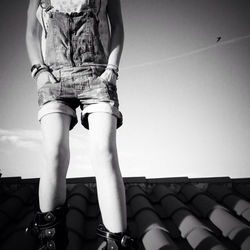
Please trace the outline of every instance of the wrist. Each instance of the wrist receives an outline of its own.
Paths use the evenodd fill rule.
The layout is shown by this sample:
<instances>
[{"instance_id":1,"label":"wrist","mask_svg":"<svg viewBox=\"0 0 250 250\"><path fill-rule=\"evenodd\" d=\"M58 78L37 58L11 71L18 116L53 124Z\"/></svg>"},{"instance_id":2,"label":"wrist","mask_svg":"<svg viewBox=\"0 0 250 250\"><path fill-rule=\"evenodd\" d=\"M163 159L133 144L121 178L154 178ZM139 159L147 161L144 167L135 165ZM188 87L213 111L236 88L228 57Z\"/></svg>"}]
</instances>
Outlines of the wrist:
<instances>
[{"instance_id":1,"label":"wrist","mask_svg":"<svg viewBox=\"0 0 250 250\"><path fill-rule=\"evenodd\" d=\"M108 64L106 68L106 70L111 71L116 77L117 80L119 76L119 73L118 75L119 70L118 66L113 64Z\"/></svg>"},{"instance_id":2,"label":"wrist","mask_svg":"<svg viewBox=\"0 0 250 250\"><path fill-rule=\"evenodd\" d=\"M118 66L114 64L108 63L106 68L108 69L112 69L113 70L117 73L119 72L119 67Z\"/></svg>"},{"instance_id":3,"label":"wrist","mask_svg":"<svg viewBox=\"0 0 250 250\"><path fill-rule=\"evenodd\" d=\"M36 79L35 78L38 76L38 72L39 74L44 71L49 71L49 69L47 65L43 64L34 64L33 66L32 64L31 70L31 74L32 78Z\"/></svg>"},{"instance_id":4,"label":"wrist","mask_svg":"<svg viewBox=\"0 0 250 250\"><path fill-rule=\"evenodd\" d=\"M32 78L36 81L41 73L46 72L50 72L46 69L44 68L40 70L35 74L36 75Z\"/></svg>"},{"instance_id":5,"label":"wrist","mask_svg":"<svg viewBox=\"0 0 250 250\"><path fill-rule=\"evenodd\" d=\"M112 69L108 68L106 68L106 71L112 72L110 73L115 76L116 80L117 80L119 76L117 72Z\"/></svg>"}]
</instances>

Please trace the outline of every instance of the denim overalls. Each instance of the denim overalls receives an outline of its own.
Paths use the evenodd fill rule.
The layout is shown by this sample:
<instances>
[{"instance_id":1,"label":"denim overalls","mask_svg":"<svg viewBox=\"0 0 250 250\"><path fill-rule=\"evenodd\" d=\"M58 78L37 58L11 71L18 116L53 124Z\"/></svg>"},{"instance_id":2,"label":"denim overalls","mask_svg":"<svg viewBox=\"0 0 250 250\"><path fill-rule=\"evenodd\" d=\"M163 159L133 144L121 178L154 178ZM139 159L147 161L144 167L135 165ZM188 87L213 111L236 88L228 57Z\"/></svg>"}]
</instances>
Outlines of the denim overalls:
<instances>
[{"instance_id":1,"label":"denim overalls","mask_svg":"<svg viewBox=\"0 0 250 250\"><path fill-rule=\"evenodd\" d=\"M80 12L75 12L67 13L56 11L49 0L42 0L41 5L43 13L46 17L47 23L44 22L45 18L42 19L46 43L44 54L44 62L49 67L50 71L58 81L55 84L47 83L38 90L38 103L41 108L38 115L40 121L45 114L57 112L72 115L71 130L77 121L75 110L79 105L82 110L82 124L88 129L88 114L94 112L107 112L117 117L117 127L122 126L122 115L118 109L119 105L116 85L105 81L99 77L105 69L108 59L105 54L98 28L99 23L98 16L100 9L96 9L95 0L88 0L82 7ZM101 105L104 103L110 105Z\"/></svg>"}]
</instances>

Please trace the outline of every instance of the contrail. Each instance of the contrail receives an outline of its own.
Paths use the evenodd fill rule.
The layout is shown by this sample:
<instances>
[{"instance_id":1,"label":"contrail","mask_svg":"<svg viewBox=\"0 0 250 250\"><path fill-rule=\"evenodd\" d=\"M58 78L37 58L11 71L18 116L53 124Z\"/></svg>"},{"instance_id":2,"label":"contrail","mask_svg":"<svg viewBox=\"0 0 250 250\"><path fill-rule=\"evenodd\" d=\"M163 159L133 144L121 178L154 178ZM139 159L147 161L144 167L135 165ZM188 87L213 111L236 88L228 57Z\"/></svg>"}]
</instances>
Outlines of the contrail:
<instances>
[{"instance_id":1,"label":"contrail","mask_svg":"<svg viewBox=\"0 0 250 250\"><path fill-rule=\"evenodd\" d=\"M137 64L125 67L122 67L121 70L128 70L132 69L137 68L148 66L155 64L163 63L182 58L196 54L209 50L213 48L219 47L225 45L230 44L250 38L250 35L246 35L246 36L237 37L229 40L220 42L209 46L188 52L184 53L183 54L165 58L163 58L159 60L152 61L139 64Z\"/></svg>"}]
</instances>

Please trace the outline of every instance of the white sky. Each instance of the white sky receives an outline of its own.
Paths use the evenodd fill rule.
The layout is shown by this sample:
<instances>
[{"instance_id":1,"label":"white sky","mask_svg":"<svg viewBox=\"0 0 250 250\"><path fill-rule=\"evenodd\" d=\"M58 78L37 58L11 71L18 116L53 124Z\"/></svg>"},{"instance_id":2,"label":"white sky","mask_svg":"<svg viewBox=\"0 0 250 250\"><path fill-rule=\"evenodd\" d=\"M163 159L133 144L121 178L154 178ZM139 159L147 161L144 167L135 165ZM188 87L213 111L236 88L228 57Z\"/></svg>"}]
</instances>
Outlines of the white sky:
<instances>
[{"instance_id":1,"label":"white sky","mask_svg":"<svg viewBox=\"0 0 250 250\"><path fill-rule=\"evenodd\" d=\"M250 155L250 28L250 5L248 0L204 0L200 1L160 0L155 1L145 0L122 0L125 31L125 45L122 60L118 88L121 110L124 116L124 125L118 131L118 148L123 176L169 177L182 176L196 177L215 176L249 177ZM17 13L15 19L6 12L0 18L0 29L2 34L6 34L5 39L1 39L0 81L1 85L0 98L0 168L5 176L38 177L44 163L41 152L39 125L36 119L37 110L36 89L29 75L29 65L24 42L26 7L15 0ZM88 132L78 124L71 134L71 160L68 177L93 175L88 156ZM13 6L13 0L5 4ZM221 36L221 40L217 43L217 36ZM16 20L20 20L17 25Z\"/></svg>"}]
</instances>

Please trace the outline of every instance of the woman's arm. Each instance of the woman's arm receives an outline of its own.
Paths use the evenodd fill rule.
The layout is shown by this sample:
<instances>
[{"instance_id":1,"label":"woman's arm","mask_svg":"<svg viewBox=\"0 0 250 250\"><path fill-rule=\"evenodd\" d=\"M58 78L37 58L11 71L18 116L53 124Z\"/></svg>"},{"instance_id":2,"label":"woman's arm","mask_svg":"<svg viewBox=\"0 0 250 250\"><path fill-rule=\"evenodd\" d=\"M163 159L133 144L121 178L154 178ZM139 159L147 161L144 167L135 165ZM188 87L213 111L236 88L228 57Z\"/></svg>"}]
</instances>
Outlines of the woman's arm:
<instances>
[{"instance_id":1,"label":"woman's arm","mask_svg":"<svg viewBox=\"0 0 250 250\"><path fill-rule=\"evenodd\" d=\"M118 74L117 74L122 53L124 40L124 32L121 8L120 0L108 0L107 12L110 22L111 33L110 50L108 61L108 65L107 68L101 76L104 79L115 84L117 79Z\"/></svg>"},{"instance_id":2,"label":"woman's arm","mask_svg":"<svg viewBox=\"0 0 250 250\"><path fill-rule=\"evenodd\" d=\"M36 16L37 9L39 5L40 0L30 0L27 15L26 39L26 43L28 54L32 66L33 65L39 64L44 65L44 63L41 48L41 31L42 29L40 24ZM54 83L57 81L56 80L52 74L50 73L48 69L46 70L41 70L37 73L36 74L35 78L37 83L37 87L38 89L48 82Z\"/></svg>"},{"instance_id":3,"label":"woman's arm","mask_svg":"<svg viewBox=\"0 0 250 250\"><path fill-rule=\"evenodd\" d=\"M111 29L111 38L110 53L108 61L108 64L117 65L115 66L119 67L120 60L123 48L124 38L124 33L123 22L122 17L120 0L108 0L108 4L107 8L108 16L110 21Z\"/></svg>"},{"instance_id":4,"label":"woman's arm","mask_svg":"<svg viewBox=\"0 0 250 250\"><path fill-rule=\"evenodd\" d=\"M31 65L38 64L43 64L43 60L41 50L41 46L40 42L41 36L41 26L39 22L36 17L37 8L38 8L40 0L30 0L28 9L27 14L26 38L26 43L28 54L31 64Z\"/></svg>"}]
</instances>

